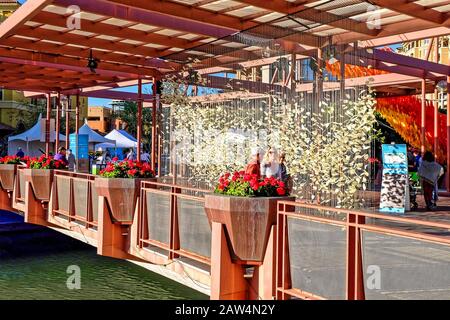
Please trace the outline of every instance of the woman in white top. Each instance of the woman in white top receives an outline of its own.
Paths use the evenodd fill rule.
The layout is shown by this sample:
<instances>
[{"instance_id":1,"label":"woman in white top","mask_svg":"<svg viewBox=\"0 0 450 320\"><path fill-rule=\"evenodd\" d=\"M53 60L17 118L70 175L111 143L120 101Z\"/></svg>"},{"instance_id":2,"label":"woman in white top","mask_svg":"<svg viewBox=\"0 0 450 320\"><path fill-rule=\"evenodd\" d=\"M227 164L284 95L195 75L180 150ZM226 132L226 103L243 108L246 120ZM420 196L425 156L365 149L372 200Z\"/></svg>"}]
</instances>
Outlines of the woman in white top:
<instances>
[{"instance_id":1,"label":"woman in white top","mask_svg":"<svg viewBox=\"0 0 450 320\"><path fill-rule=\"evenodd\" d=\"M278 179L282 178L281 177L281 169L280 165L278 161L278 153L275 147L269 147L269 148L264 158L264 160L261 164L261 176L262 178L269 177L274 177Z\"/></svg>"}]
</instances>

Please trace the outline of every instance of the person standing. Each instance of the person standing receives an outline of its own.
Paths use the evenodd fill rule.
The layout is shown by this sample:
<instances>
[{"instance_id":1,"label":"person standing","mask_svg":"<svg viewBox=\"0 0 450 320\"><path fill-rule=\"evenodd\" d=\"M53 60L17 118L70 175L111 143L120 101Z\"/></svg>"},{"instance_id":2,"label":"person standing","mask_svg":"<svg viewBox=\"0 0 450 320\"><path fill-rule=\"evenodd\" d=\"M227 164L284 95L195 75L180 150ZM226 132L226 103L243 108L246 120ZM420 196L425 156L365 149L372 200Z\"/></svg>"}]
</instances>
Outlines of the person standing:
<instances>
[{"instance_id":1,"label":"person standing","mask_svg":"<svg viewBox=\"0 0 450 320\"><path fill-rule=\"evenodd\" d=\"M23 158L25 155L21 147L18 147L17 151L16 156L20 158Z\"/></svg>"},{"instance_id":2,"label":"person standing","mask_svg":"<svg viewBox=\"0 0 450 320\"><path fill-rule=\"evenodd\" d=\"M127 160L135 160L136 158L133 150L132 147L126 157Z\"/></svg>"},{"instance_id":3,"label":"person standing","mask_svg":"<svg viewBox=\"0 0 450 320\"><path fill-rule=\"evenodd\" d=\"M145 151L141 154L141 162L148 162L146 163L150 162L150 155L147 150L143 150Z\"/></svg>"},{"instance_id":4,"label":"person standing","mask_svg":"<svg viewBox=\"0 0 450 320\"><path fill-rule=\"evenodd\" d=\"M66 149L65 147L61 147L58 149L58 153L54 156L54 160L58 160L63 162L65 166L68 166L68 161L66 157Z\"/></svg>"},{"instance_id":5,"label":"person standing","mask_svg":"<svg viewBox=\"0 0 450 320\"><path fill-rule=\"evenodd\" d=\"M245 173L247 174L251 174L251 175L255 174L257 175L257 179L259 180L261 176L260 169L260 153L259 148L252 148L251 151L251 160L247 165L245 169Z\"/></svg>"},{"instance_id":6,"label":"person standing","mask_svg":"<svg viewBox=\"0 0 450 320\"><path fill-rule=\"evenodd\" d=\"M415 148L413 151L413 154L415 158L415 171L413 172L417 172L419 167L420 167L421 161L422 163L422 158L421 154L419 150Z\"/></svg>"},{"instance_id":7,"label":"person standing","mask_svg":"<svg viewBox=\"0 0 450 320\"><path fill-rule=\"evenodd\" d=\"M419 168L418 173L421 180L424 196L425 201L427 210L433 210L435 206L433 202L433 192L440 176L444 174L443 167L435 161L434 155L430 151L426 151L424 155Z\"/></svg>"},{"instance_id":8,"label":"person standing","mask_svg":"<svg viewBox=\"0 0 450 320\"><path fill-rule=\"evenodd\" d=\"M264 177L269 177L267 178L273 177L279 179L281 178L281 170L280 165L278 161L278 153L275 147L269 147L269 148L265 156L264 161L261 165L261 176Z\"/></svg>"},{"instance_id":9,"label":"person standing","mask_svg":"<svg viewBox=\"0 0 450 320\"><path fill-rule=\"evenodd\" d=\"M68 149L67 151L68 169L70 171L75 171L76 162L75 155L73 154L71 149Z\"/></svg>"}]
</instances>

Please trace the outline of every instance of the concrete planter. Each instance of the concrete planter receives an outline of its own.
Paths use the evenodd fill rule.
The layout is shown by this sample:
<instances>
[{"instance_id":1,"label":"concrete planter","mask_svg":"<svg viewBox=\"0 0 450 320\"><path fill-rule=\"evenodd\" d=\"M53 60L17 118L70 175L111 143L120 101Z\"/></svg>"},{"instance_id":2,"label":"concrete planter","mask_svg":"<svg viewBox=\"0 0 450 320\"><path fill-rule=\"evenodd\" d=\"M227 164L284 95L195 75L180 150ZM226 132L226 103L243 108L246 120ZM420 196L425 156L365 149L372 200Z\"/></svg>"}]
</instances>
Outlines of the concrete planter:
<instances>
[{"instance_id":1,"label":"concrete planter","mask_svg":"<svg viewBox=\"0 0 450 320\"><path fill-rule=\"evenodd\" d=\"M51 188L54 174L54 170L50 169L23 169L24 177L26 181L30 182L35 196L37 200L44 201L50 201Z\"/></svg>"},{"instance_id":2,"label":"concrete planter","mask_svg":"<svg viewBox=\"0 0 450 320\"><path fill-rule=\"evenodd\" d=\"M137 198L140 190L140 185L142 181L156 181L156 179L150 179L138 178L134 179L126 178L110 178L96 177L95 182L95 186L98 196L102 196L105 197L109 205L112 217L116 222L129 223L133 221Z\"/></svg>"},{"instance_id":3,"label":"concrete planter","mask_svg":"<svg viewBox=\"0 0 450 320\"><path fill-rule=\"evenodd\" d=\"M295 197L245 197L227 196L215 194L209 194L205 196L205 210L210 222L217 222L225 225L228 236L228 244L230 251L234 255L233 259L251 263L263 261L270 233L271 226L276 224L277 208L277 204L279 200L291 201L295 201Z\"/></svg>"},{"instance_id":4,"label":"concrete planter","mask_svg":"<svg viewBox=\"0 0 450 320\"><path fill-rule=\"evenodd\" d=\"M15 176L17 172L17 164L0 164L0 187L7 191L13 191L14 187L14 184Z\"/></svg>"}]
</instances>

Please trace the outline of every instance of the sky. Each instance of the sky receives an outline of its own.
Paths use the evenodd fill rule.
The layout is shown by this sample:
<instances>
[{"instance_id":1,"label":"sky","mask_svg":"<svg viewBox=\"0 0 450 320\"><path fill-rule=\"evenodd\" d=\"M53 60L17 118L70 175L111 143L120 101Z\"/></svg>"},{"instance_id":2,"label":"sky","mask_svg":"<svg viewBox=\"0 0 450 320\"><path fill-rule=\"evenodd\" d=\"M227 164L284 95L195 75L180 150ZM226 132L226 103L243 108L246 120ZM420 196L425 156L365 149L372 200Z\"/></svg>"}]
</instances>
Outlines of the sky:
<instances>
[{"instance_id":1,"label":"sky","mask_svg":"<svg viewBox=\"0 0 450 320\"><path fill-rule=\"evenodd\" d=\"M108 99L94 98L89 98L88 101L89 106L104 106L108 107L110 104L112 100ZM136 85L131 87L112 89L114 91L126 92L137 93L138 89ZM151 94L152 92L151 84L144 84L143 87L143 93L146 94Z\"/></svg>"}]
</instances>

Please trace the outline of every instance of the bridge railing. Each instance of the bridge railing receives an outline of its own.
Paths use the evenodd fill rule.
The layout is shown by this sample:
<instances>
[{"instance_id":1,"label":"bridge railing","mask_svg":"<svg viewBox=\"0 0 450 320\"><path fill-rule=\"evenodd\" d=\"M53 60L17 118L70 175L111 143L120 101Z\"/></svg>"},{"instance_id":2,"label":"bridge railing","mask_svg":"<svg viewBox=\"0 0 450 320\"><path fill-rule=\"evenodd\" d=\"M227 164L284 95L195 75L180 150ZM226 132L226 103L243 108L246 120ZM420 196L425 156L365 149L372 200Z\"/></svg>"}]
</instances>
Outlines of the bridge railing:
<instances>
[{"instance_id":1,"label":"bridge railing","mask_svg":"<svg viewBox=\"0 0 450 320\"><path fill-rule=\"evenodd\" d=\"M70 222L76 222L88 228L96 229L98 221L98 198L96 190L94 186L95 175L76 173L65 171L55 170L52 189L53 193L53 197L52 216L57 216Z\"/></svg>"},{"instance_id":2,"label":"bridge railing","mask_svg":"<svg viewBox=\"0 0 450 320\"><path fill-rule=\"evenodd\" d=\"M140 200L141 198L138 220L138 244L140 248L154 248L159 249L166 253L169 259L173 259L179 257L184 257L209 265L211 260L211 228L208 219L204 210L204 194L210 192L210 190L199 189L164 183L156 182L142 182Z\"/></svg>"},{"instance_id":3,"label":"bridge railing","mask_svg":"<svg viewBox=\"0 0 450 320\"><path fill-rule=\"evenodd\" d=\"M279 300L293 297L307 299L450 299L450 274L448 270L450 259L450 223L446 222L425 220L382 214L332 208L295 202L280 202L278 213L277 238L277 249L276 296Z\"/></svg>"}]
</instances>

